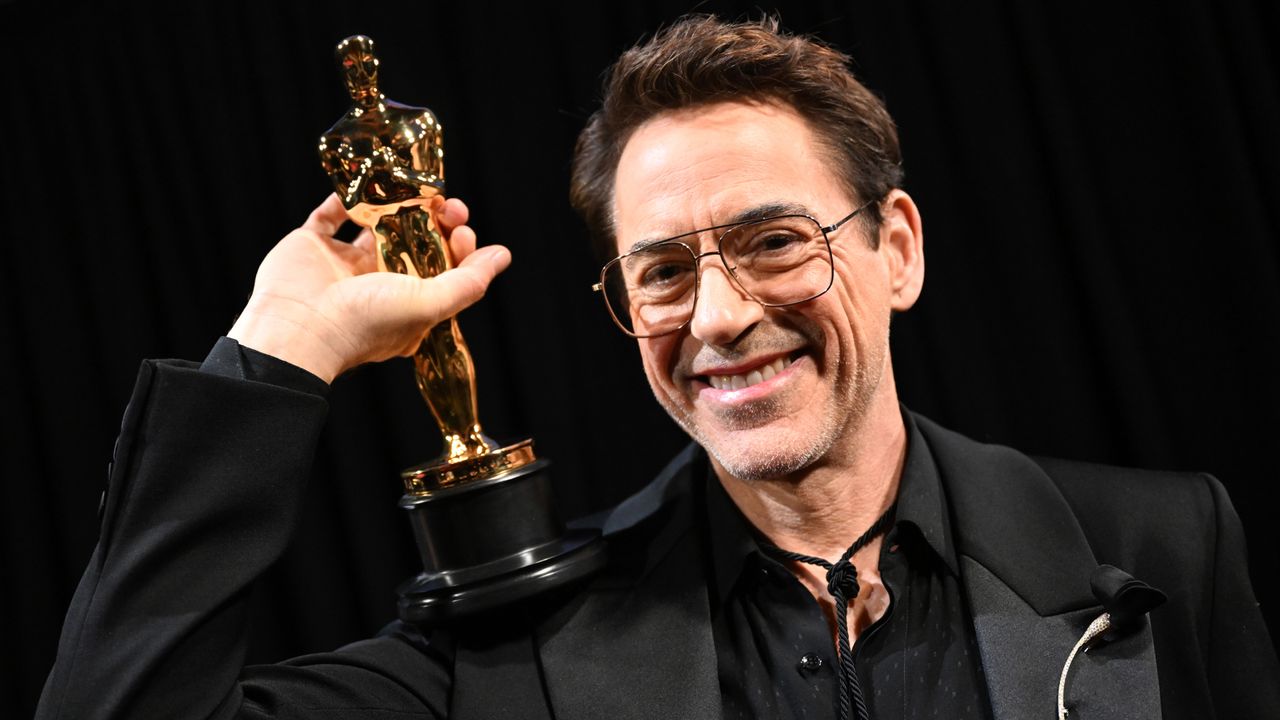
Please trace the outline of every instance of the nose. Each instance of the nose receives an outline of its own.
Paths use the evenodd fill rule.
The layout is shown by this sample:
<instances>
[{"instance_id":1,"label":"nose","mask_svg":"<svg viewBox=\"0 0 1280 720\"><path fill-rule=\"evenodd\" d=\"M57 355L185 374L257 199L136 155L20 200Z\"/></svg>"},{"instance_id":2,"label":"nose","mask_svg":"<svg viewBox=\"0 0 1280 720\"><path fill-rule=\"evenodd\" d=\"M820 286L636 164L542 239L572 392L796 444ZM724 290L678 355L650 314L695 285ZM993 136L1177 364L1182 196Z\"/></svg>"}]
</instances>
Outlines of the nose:
<instances>
[{"instance_id":1,"label":"nose","mask_svg":"<svg viewBox=\"0 0 1280 720\"><path fill-rule=\"evenodd\" d=\"M693 317L690 323L690 331L693 336L710 345L728 345L736 340L763 318L765 308L746 293L730 275L724 264L713 259L707 262L703 269Z\"/></svg>"}]
</instances>

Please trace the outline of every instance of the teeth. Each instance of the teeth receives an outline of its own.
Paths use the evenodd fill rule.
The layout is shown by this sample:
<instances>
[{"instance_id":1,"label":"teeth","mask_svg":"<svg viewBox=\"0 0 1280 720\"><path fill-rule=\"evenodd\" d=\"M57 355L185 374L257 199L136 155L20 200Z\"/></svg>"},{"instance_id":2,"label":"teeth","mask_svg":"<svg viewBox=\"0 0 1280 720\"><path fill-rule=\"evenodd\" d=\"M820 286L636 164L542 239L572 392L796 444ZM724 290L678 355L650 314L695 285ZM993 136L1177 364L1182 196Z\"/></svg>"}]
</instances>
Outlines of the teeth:
<instances>
[{"instance_id":1,"label":"teeth","mask_svg":"<svg viewBox=\"0 0 1280 720\"><path fill-rule=\"evenodd\" d=\"M770 379L790 365L792 361L784 356L770 363L745 374L733 375L708 375L708 382L714 388L720 390L739 390Z\"/></svg>"}]
</instances>

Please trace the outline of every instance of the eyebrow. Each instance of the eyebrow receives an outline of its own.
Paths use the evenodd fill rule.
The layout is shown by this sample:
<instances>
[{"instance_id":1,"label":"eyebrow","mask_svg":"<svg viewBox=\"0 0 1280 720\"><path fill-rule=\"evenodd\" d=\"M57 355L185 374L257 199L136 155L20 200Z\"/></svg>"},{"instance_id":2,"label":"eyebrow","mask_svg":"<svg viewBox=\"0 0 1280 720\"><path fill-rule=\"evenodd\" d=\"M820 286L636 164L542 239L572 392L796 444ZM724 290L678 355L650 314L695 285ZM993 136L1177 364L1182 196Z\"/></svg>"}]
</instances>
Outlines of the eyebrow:
<instances>
[{"instance_id":1,"label":"eyebrow","mask_svg":"<svg viewBox=\"0 0 1280 720\"><path fill-rule=\"evenodd\" d=\"M771 202L745 209L732 216L724 223L675 235L641 240L633 244L626 253L630 253L655 244L687 237L708 231L724 228L743 223L756 221L782 215L809 215L809 209L803 205L793 202Z\"/></svg>"}]
</instances>

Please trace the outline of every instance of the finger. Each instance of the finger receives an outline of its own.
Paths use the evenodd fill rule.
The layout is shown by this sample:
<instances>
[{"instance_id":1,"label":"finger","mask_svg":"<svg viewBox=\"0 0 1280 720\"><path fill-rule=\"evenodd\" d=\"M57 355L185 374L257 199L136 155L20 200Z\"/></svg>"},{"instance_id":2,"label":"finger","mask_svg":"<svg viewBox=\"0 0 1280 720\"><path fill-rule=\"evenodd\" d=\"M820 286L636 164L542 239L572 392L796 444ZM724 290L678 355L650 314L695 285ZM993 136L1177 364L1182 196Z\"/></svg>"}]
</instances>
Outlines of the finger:
<instances>
[{"instance_id":1,"label":"finger","mask_svg":"<svg viewBox=\"0 0 1280 720\"><path fill-rule=\"evenodd\" d=\"M303 224L302 228L312 231L323 237L332 237L337 231L349 218L339 196L335 193L330 195L314 210Z\"/></svg>"},{"instance_id":2,"label":"finger","mask_svg":"<svg viewBox=\"0 0 1280 720\"><path fill-rule=\"evenodd\" d=\"M466 223L469 218L469 209L463 201L457 198L450 198L445 201L442 211L439 216L439 220L442 228L446 234L450 233L456 228Z\"/></svg>"},{"instance_id":3,"label":"finger","mask_svg":"<svg viewBox=\"0 0 1280 720\"><path fill-rule=\"evenodd\" d=\"M459 263L455 269L459 269L479 265L487 265L494 276L508 268L512 260L510 250L502 245L488 245L471 253Z\"/></svg>"},{"instance_id":4,"label":"finger","mask_svg":"<svg viewBox=\"0 0 1280 720\"><path fill-rule=\"evenodd\" d=\"M455 228L449 237L449 245L451 256L455 264L460 263L476 250L476 234L469 226L464 225Z\"/></svg>"},{"instance_id":5,"label":"finger","mask_svg":"<svg viewBox=\"0 0 1280 720\"><path fill-rule=\"evenodd\" d=\"M344 257L348 258L353 274L363 274L376 271L378 267L376 252L376 237L369 228L364 228L356 238L351 243L346 245Z\"/></svg>"},{"instance_id":6,"label":"finger","mask_svg":"<svg viewBox=\"0 0 1280 720\"><path fill-rule=\"evenodd\" d=\"M352 245L363 250L372 251L375 246L375 236L373 232L370 228L363 228L356 238L352 241Z\"/></svg>"},{"instance_id":7,"label":"finger","mask_svg":"<svg viewBox=\"0 0 1280 720\"><path fill-rule=\"evenodd\" d=\"M393 276L401 286L395 294L396 300L379 308L390 316L384 318L393 322L400 320L431 326L460 312L480 299L495 276L510 264L510 254L505 247L490 246L471 254L464 263L433 278L420 279L399 275Z\"/></svg>"}]
</instances>

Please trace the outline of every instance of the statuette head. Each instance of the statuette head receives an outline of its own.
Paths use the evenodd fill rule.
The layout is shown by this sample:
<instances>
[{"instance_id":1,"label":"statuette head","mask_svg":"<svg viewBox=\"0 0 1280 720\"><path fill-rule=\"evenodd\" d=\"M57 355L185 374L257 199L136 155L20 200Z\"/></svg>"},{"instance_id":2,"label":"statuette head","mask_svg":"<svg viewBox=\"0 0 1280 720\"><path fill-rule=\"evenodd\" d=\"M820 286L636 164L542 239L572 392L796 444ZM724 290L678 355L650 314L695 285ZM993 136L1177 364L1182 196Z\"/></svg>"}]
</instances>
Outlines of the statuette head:
<instances>
[{"instance_id":1,"label":"statuette head","mask_svg":"<svg viewBox=\"0 0 1280 720\"><path fill-rule=\"evenodd\" d=\"M378 73L379 61L374 53L374 43L371 38L361 35L355 35L345 39L338 44L335 51L335 58L339 66L345 85L353 100L362 107L369 107L377 103L382 96L378 86Z\"/></svg>"}]
</instances>

